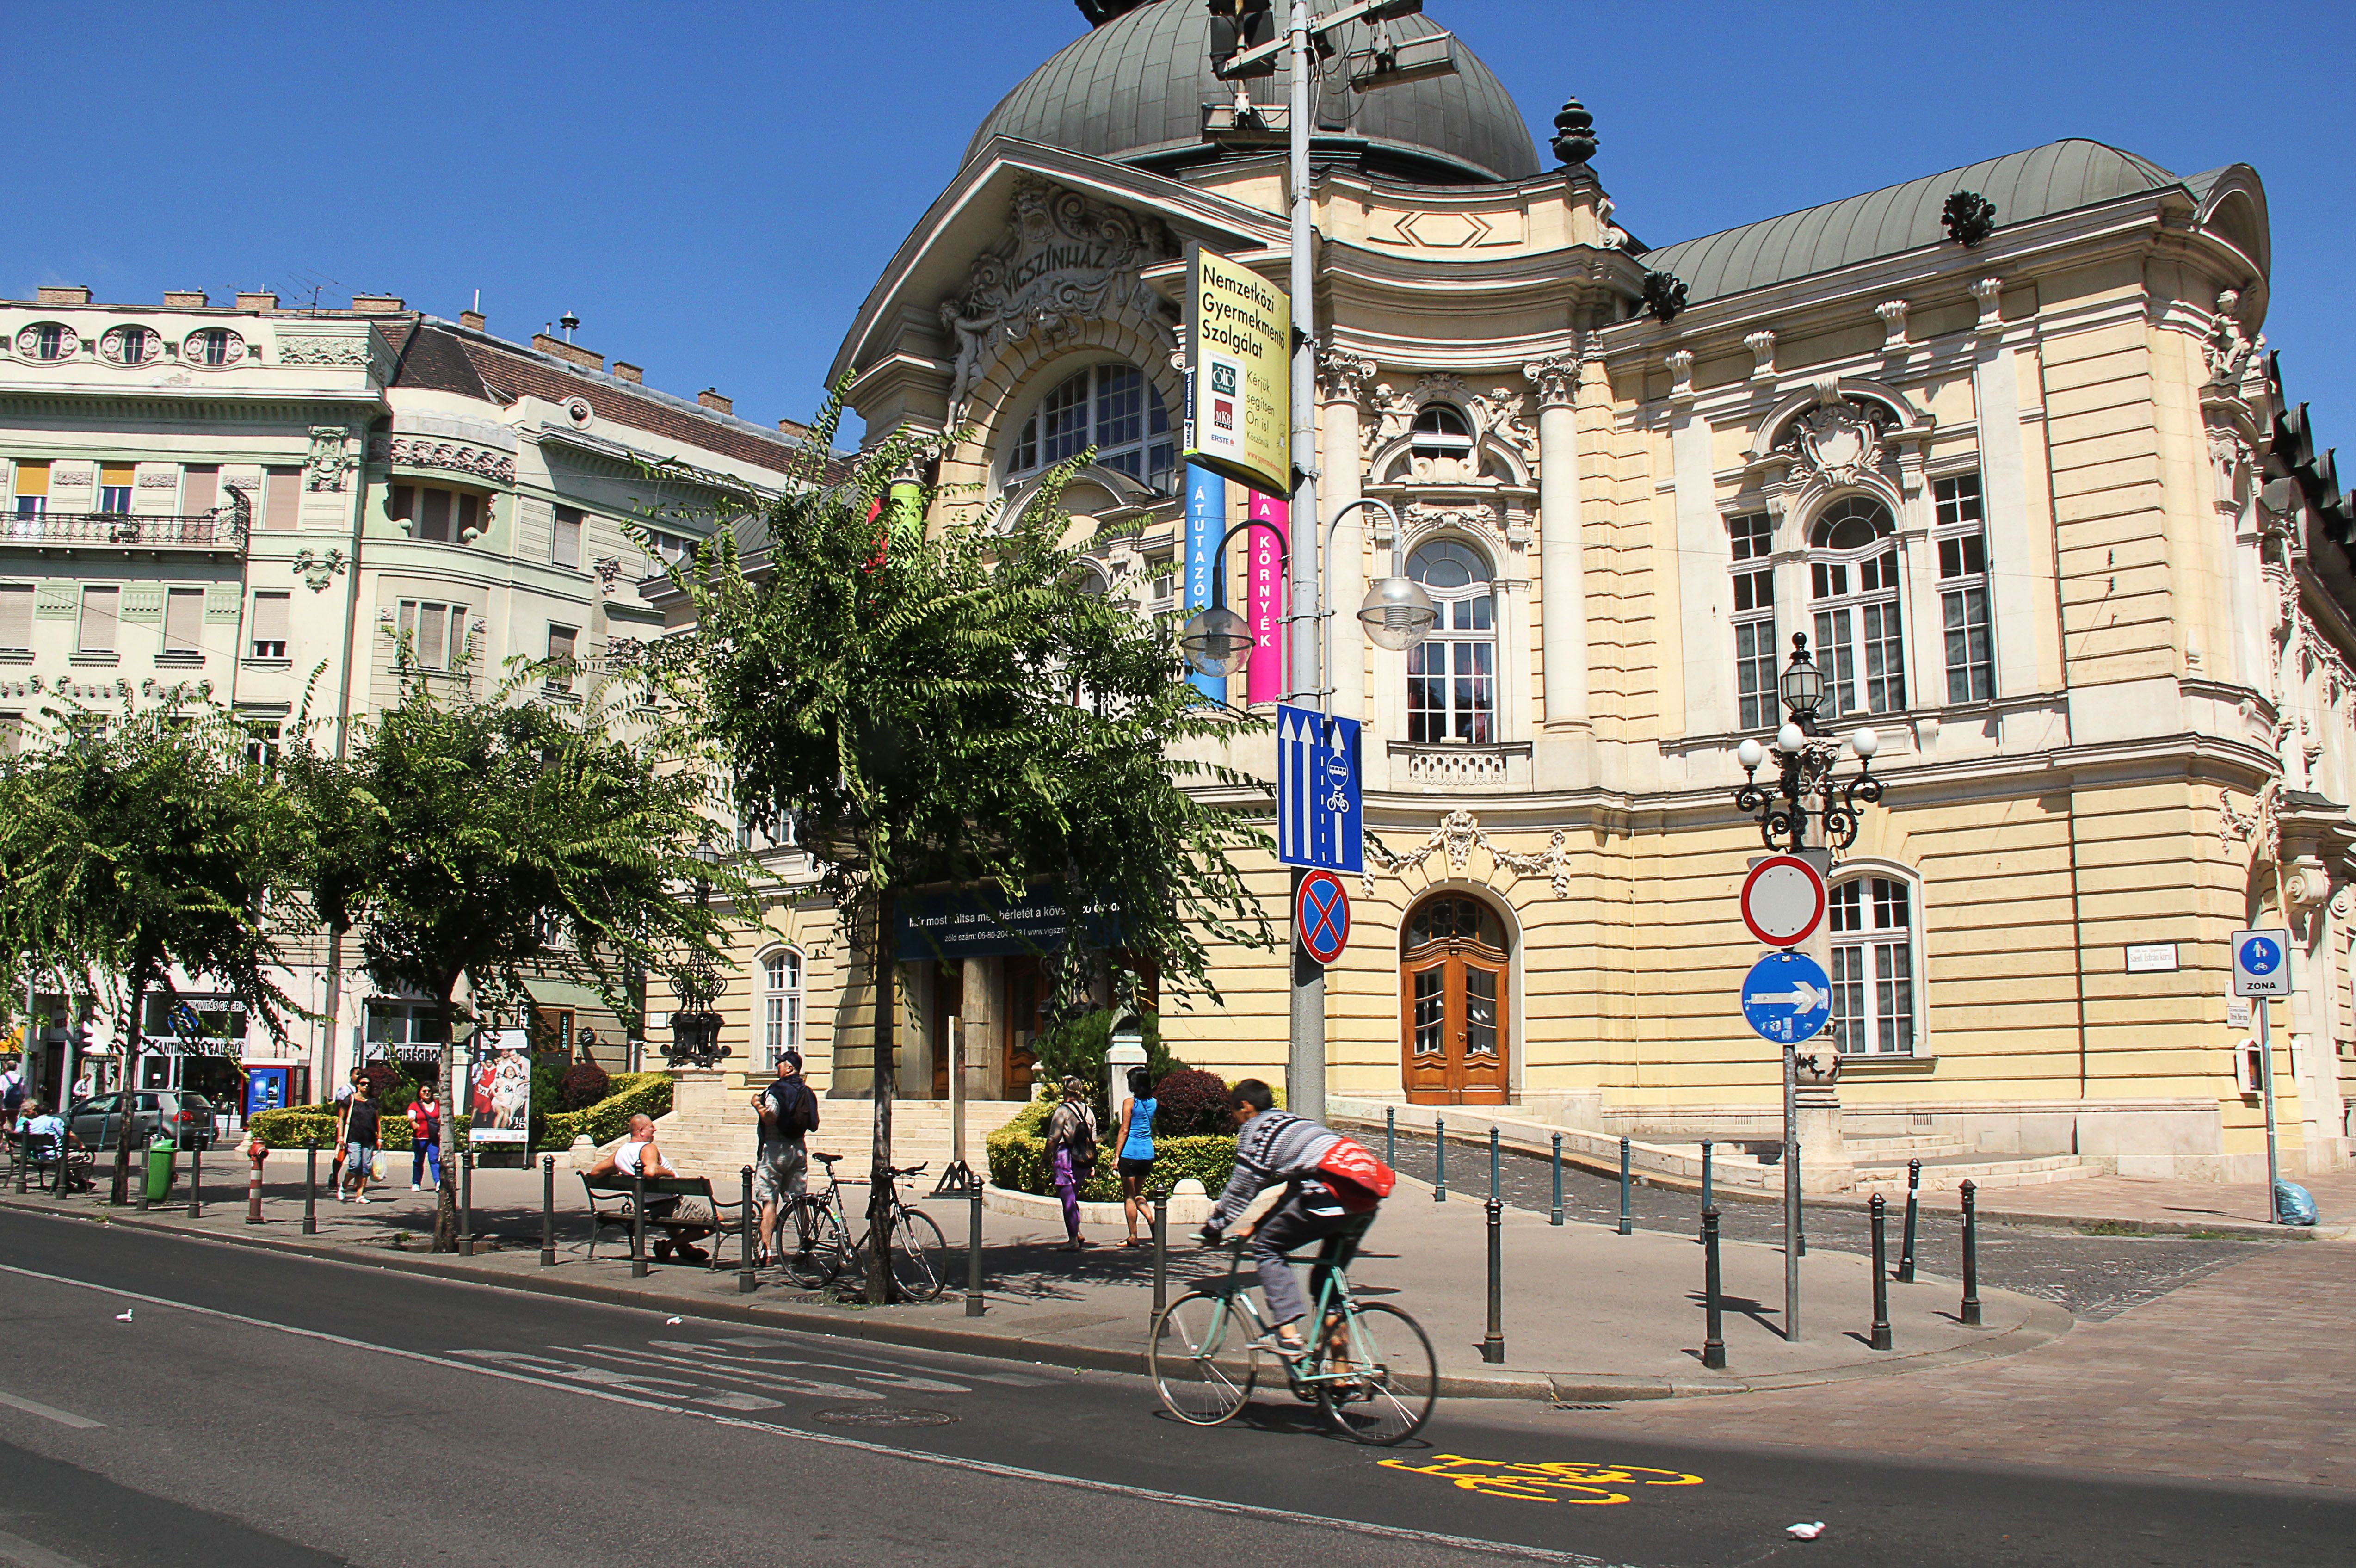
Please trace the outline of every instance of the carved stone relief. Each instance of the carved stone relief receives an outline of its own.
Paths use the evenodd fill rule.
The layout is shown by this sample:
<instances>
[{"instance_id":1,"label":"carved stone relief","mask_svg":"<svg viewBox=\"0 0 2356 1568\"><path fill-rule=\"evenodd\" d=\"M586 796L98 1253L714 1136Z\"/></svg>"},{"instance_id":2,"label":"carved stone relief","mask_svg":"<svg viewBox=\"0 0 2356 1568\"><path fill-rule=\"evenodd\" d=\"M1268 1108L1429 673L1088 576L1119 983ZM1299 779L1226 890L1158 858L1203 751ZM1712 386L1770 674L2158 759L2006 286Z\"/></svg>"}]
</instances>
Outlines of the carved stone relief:
<instances>
[{"instance_id":1,"label":"carved stone relief","mask_svg":"<svg viewBox=\"0 0 2356 1568\"><path fill-rule=\"evenodd\" d=\"M1493 843L1472 812L1458 808L1445 816L1422 846L1402 854L1392 851L1370 830L1365 834L1362 885L1367 897L1375 893L1374 865L1379 865L1395 875L1402 875L1444 852L1451 872L1460 875L1467 871L1473 848L1486 849L1496 865L1523 876L1547 876L1557 897L1569 897L1571 864L1566 832L1555 832L1545 854L1530 854L1505 849Z\"/></svg>"},{"instance_id":2,"label":"carved stone relief","mask_svg":"<svg viewBox=\"0 0 2356 1568\"><path fill-rule=\"evenodd\" d=\"M305 490L313 492L341 492L356 462L350 449L352 433L341 425L315 425L310 427L310 447L305 465Z\"/></svg>"},{"instance_id":3,"label":"carved stone relief","mask_svg":"<svg viewBox=\"0 0 2356 1568\"><path fill-rule=\"evenodd\" d=\"M1885 449L1884 435L1890 418L1885 410L1845 399L1820 403L1792 422L1777 448L1794 454L1804 474L1830 485L1854 484L1879 467Z\"/></svg>"},{"instance_id":4,"label":"carved stone relief","mask_svg":"<svg viewBox=\"0 0 2356 1568\"><path fill-rule=\"evenodd\" d=\"M405 467L444 469L488 479L502 485L513 483L516 473L513 456L466 443L419 436L395 435L377 441L374 455L380 460Z\"/></svg>"},{"instance_id":5,"label":"carved stone relief","mask_svg":"<svg viewBox=\"0 0 2356 1568\"><path fill-rule=\"evenodd\" d=\"M282 330L277 340L279 364L290 366L334 366L364 367L370 361L366 338L344 335L292 334Z\"/></svg>"},{"instance_id":6,"label":"carved stone relief","mask_svg":"<svg viewBox=\"0 0 2356 1568\"><path fill-rule=\"evenodd\" d=\"M952 418L994 360L1011 345L1029 338L1051 343L1088 321L1120 316L1152 331L1168 347L1176 343L1162 301L1138 275L1141 266L1176 255L1176 245L1162 222L1027 177L1014 187L1012 232L975 261L964 290L938 306L939 319L957 348L951 397Z\"/></svg>"}]
</instances>

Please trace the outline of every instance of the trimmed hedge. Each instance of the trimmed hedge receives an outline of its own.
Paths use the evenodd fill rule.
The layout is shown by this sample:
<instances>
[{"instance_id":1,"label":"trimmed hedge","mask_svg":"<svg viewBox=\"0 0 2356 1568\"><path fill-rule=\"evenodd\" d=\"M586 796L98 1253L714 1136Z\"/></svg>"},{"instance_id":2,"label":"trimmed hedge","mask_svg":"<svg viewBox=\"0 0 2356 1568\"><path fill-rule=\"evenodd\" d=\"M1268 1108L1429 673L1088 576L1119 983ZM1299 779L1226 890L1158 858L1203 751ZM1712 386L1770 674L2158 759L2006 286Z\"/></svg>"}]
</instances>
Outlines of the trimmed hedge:
<instances>
[{"instance_id":1,"label":"trimmed hedge","mask_svg":"<svg viewBox=\"0 0 2356 1568\"><path fill-rule=\"evenodd\" d=\"M1031 1103L986 1140L991 1180L1001 1188L1044 1195L1052 1194L1044 1130L1055 1101L1043 1099ZM1147 1185L1147 1192L1166 1191L1180 1179L1194 1177L1215 1197L1232 1176L1236 1145L1234 1135L1214 1136L1155 1137L1156 1160ZM1109 1143L1101 1143L1097 1170L1080 1187L1083 1201L1119 1201L1122 1196L1117 1174L1116 1151Z\"/></svg>"},{"instance_id":2,"label":"trimmed hedge","mask_svg":"<svg viewBox=\"0 0 2356 1568\"><path fill-rule=\"evenodd\" d=\"M569 1150L576 1134L585 1133L600 1145L622 1135L632 1115L642 1112L659 1118L671 1109L671 1079L666 1072L610 1075L611 1095L584 1111L552 1113L541 1118L537 1150L552 1152ZM251 1119L249 1132L273 1148L300 1147L306 1138L316 1138L323 1149L333 1147L336 1132L336 1108L330 1105L300 1107L263 1112ZM384 1114L380 1120L380 1146L389 1151L411 1149L412 1133L405 1115ZM456 1117L459 1144L466 1145L470 1117Z\"/></svg>"}]
</instances>

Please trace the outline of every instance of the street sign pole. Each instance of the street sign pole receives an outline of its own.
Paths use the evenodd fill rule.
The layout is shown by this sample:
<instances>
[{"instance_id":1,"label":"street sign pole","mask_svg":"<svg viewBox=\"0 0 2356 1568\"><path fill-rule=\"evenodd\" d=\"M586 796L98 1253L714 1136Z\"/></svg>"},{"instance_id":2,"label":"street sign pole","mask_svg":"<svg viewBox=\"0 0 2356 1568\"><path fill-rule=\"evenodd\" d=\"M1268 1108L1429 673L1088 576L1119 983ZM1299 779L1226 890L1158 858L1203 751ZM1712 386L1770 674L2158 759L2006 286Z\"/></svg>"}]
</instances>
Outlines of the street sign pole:
<instances>
[{"instance_id":1,"label":"street sign pole","mask_svg":"<svg viewBox=\"0 0 2356 1568\"><path fill-rule=\"evenodd\" d=\"M1331 701L1322 662L1322 530L1317 499L1313 213L1310 160L1312 0L1292 0L1288 27L1290 76L1288 123L1290 222L1290 290L1294 334L1291 366L1290 456L1295 480L1290 516L1293 618L1290 628L1290 665L1295 702L1313 693L1321 714L1331 715ZM1290 935L1292 961L1287 1109L1313 1121L1324 1120L1326 1035L1324 969L1305 951L1297 918ZM1297 904L1302 873L1295 868L1291 889Z\"/></svg>"},{"instance_id":2,"label":"street sign pole","mask_svg":"<svg viewBox=\"0 0 2356 1568\"><path fill-rule=\"evenodd\" d=\"M2261 1069L2261 1085L2268 1167L2267 1188L2270 1221L2279 1222L2281 1207L2276 1195L2279 1175L2274 1081L2269 1029L2270 1003L2264 996L2256 1000Z\"/></svg>"},{"instance_id":3,"label":"street sign pole","mask_svg":"<svg viewBox=\"0 0 2356 1568\"><path fill-rule=\"evenodd\" d=\"M1796 1041L1784 1045L1783 1062L1783 1140L1782 1162L1783 1168L1784 1337L1794 1344L1799 1337L1800 1310L1799 1257L1797 1248L1801 1219L1801 1194L1796 1133Z\"/></svg>"}]
</instances>

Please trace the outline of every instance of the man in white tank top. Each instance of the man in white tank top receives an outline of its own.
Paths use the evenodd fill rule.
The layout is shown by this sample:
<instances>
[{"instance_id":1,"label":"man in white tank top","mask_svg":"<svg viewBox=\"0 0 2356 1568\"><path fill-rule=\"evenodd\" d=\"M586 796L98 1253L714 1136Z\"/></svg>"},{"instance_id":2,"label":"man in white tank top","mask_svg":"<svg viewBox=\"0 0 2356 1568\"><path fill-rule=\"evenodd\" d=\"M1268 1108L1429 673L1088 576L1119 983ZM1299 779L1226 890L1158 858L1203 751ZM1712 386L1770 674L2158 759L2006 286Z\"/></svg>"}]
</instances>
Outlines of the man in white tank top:
<instances>
[{"instance_id":1,"label":"man in white tank top","mask_svg":"<svg viewBox=\"0 0 2356 1568\"><path fill-rule=\"evenodd\" d=\"M616 1173L623 1176L673 1176L678 1174L669 1164L655 1142L652 1118L641 1112L630 1118L627 1137L602 1158L587 1174L596 1176Z\"/></svg>"}]
</instances>

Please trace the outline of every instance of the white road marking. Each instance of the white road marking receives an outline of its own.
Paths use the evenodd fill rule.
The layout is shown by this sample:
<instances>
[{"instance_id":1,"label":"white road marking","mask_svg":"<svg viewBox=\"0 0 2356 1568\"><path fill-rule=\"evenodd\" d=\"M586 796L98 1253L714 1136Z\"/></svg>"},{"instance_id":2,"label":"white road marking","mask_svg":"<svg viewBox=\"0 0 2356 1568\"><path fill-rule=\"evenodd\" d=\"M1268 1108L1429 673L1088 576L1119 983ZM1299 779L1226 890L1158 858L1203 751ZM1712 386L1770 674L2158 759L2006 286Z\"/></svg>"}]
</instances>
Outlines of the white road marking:
<instances>
[{"instance_id":1,"label":"white road marking","mask_svg":"<svg viewBox=\"0 0 2356 1568\"><path fill-rule=\"evenodd\" d=\"M0 1391L0 1404L47 1419L70 1428L80 1429L102 1429L105 1423L55 1408L23 1397Z\"/></svg>"},{"instance_id":2,"label":"white road marking","mask_svg":"<svg viewBox=\"0 0 2356 1568\"><path fill-rule=\"evenodd\" d=\"M972 1390L964 1384L925 1378L896 1370L867 1369L845 1363L778 1357L748 1357L695 1342L658 1339L648 1342L657 1351L674 1351L679 1359L653 1357L696 1369L732 1375L757 1373L772 1369L798 1368L847 1373L861 1381L876 1383L911 1392L969 1394ZM604 1345L603 1349L622 1348ZM636 1352L649 1357L653 1352Z\"/></svg>"},{"instance_id":3,"label":"white road marking","mask_svg":"<svg viewBox=\"0 0 2356 1568\"><path fill-rule=\"evenodd\" d=\"M1204 1497L886 1444L830 1432L817 1432L704 1410L396 1347L2 1263L0 1273L182 1311L189 1314L478 1376L507 1380L651 1412L691 1417L734 1428L938 1468L1152 1502L1191 1510L1333 1530L1355 1535L1454 1549L1522 1560L1572 1564L1576 1568L1632 1568L1585 1554ZM35 1563L27 1568L57 1568L52 1563Z\"/></svg>"},{"instance_id":4,"label":"white road marking","mask_svg":"<svg viewBox=\"0 0 2356 1568\"><path fill-rule=\"evenodd\" d=\"M14 1568L90 1568L80 1561L66 1557L12 1534L0 1531L0 1563Z\"/></svg>"}]
</instances>

